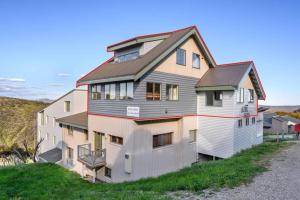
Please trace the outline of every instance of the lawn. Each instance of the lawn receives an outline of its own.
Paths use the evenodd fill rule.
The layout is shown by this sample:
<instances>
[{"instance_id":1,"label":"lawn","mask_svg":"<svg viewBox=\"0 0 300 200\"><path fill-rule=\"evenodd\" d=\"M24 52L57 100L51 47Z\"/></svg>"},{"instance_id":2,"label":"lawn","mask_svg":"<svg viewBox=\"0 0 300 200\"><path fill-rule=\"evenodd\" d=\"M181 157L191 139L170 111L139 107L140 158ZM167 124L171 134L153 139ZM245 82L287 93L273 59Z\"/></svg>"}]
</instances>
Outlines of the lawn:
<instances>
[{"instance_id":1,"label":"lawn","mask_svg":"<svg viewBox=\"0 0 300 200\"><path fill-rule=\"evenodd\" d=\"M256 175L266 170L264 165L266 157L277 151L291 144L283 142L281 143L265 143L248 150L242 152L229 159L208 162L195 164L192 167L188 167L176 172L171 173L155 178L149 178L131 182L115 184L92 184L81 179L80 176L61 167L53 164L31 164L20 166L0 169L0 199L169 199L164 194L169 191L188 190L194 192L199 192L205 189L210 188L233 187L250 181Z\"/></svg>"}]
</instances>

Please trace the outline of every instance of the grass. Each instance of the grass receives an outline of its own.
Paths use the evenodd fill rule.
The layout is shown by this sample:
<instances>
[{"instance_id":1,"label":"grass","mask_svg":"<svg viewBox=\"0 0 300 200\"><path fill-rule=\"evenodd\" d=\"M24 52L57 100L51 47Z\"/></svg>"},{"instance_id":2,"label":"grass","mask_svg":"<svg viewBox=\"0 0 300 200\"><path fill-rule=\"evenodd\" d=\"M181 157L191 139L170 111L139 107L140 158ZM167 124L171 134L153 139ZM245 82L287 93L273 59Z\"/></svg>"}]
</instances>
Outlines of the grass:
<instances>
[{"instance_id":1,"label":"grass","mask_svg":"<svg viewBox=\"0 0 300 200\"><path fill-rule=\"evenodd\" d=\"M163 194L167 192L173 192L182 190L186 190L199 193L205 189L211 188L216 189L224 187L234 187L247 182L251 181L254 176L266 170L265 165L265 157L270 156L275 152L291 144L283 142L281 143L265 143L254 147L254 148L243 151L229 159L208 162L191 166L176 172L171 173L155 178L148 178L137 181L114 184L92 184L81 179L80 176L61 167L53 164L32 164L14 167L9 167L0 169L0 198L7 199L134 199L168 199L169 197Z\"/></svg>"}]
</instances>

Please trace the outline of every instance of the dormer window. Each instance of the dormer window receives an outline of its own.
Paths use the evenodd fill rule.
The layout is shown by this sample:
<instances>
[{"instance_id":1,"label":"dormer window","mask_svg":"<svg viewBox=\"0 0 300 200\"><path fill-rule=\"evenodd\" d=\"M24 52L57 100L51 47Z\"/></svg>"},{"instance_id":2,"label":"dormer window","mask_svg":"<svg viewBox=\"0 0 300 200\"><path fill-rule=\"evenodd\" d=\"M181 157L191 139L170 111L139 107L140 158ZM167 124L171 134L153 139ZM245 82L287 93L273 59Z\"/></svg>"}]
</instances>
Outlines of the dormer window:
<instances>
[{"instance_id":1,"label":"dormer window","mask_svg":"<svg viewBox=\"0 0 300 200\"><path fill-rule=\"evenodd\" d=\"M119 63L131 60L137 59L139 55L139 52L137 51L133 51L135 52L132 52L125 54L120 55L116 57L115 61Z\"/></svg>"}]
</instances>

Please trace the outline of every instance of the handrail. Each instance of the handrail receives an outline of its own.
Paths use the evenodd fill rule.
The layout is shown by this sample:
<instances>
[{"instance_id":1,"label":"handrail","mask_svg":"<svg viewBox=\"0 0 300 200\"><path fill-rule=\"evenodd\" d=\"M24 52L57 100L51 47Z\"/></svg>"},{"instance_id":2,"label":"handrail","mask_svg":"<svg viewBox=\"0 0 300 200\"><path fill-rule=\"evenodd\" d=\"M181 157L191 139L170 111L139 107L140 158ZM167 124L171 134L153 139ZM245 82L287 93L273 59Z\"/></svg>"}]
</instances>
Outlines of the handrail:
<instances>
[{"instance_id":1,"label":"handrail","mask_svg":"<svg viewBox=\"0 0 300 200\"><path fill-rule=\"evenodd\" d=\"M78 160L80 160L86 163L90 166L92 167L96 167L102 165L105 163L106 157L106 149L100 149L95 151L91 150L91 145L89 144L84 144L82 145L78 145Z\"/></svg>"}]
</instances>

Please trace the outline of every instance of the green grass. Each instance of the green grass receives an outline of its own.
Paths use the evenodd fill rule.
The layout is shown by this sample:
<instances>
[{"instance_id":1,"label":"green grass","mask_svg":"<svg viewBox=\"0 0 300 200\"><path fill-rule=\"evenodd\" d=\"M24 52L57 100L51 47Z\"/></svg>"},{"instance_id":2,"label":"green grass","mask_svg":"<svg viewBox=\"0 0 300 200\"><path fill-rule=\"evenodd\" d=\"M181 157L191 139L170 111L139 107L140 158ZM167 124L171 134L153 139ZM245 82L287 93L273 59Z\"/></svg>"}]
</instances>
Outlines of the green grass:
<instances>
[{"instance_id":1,"label":"green grass","mask_svg":"<svg viewBox=\"0 0 300 200\"><path fill-rule=\"evenodd\" d=\"M80 176L59 166L51 164L31 164L20 166L0 169L0 199L90 199L169 199L164 194L169 191L188 190L194 192L200 192L205 189L210 188L217 189L223 187L233 187L250 181L256 175L266 170L264 164L266 159L263 159L278 150L286 147L291 144L285 143L265 143L244 151L229 159L208 162L200 164L196 164L191 167L185 168L177 172L170 173L156 178L149 178L131 182L115 184L91 184L81 179Z\"/></svg>"}]
</instances>

